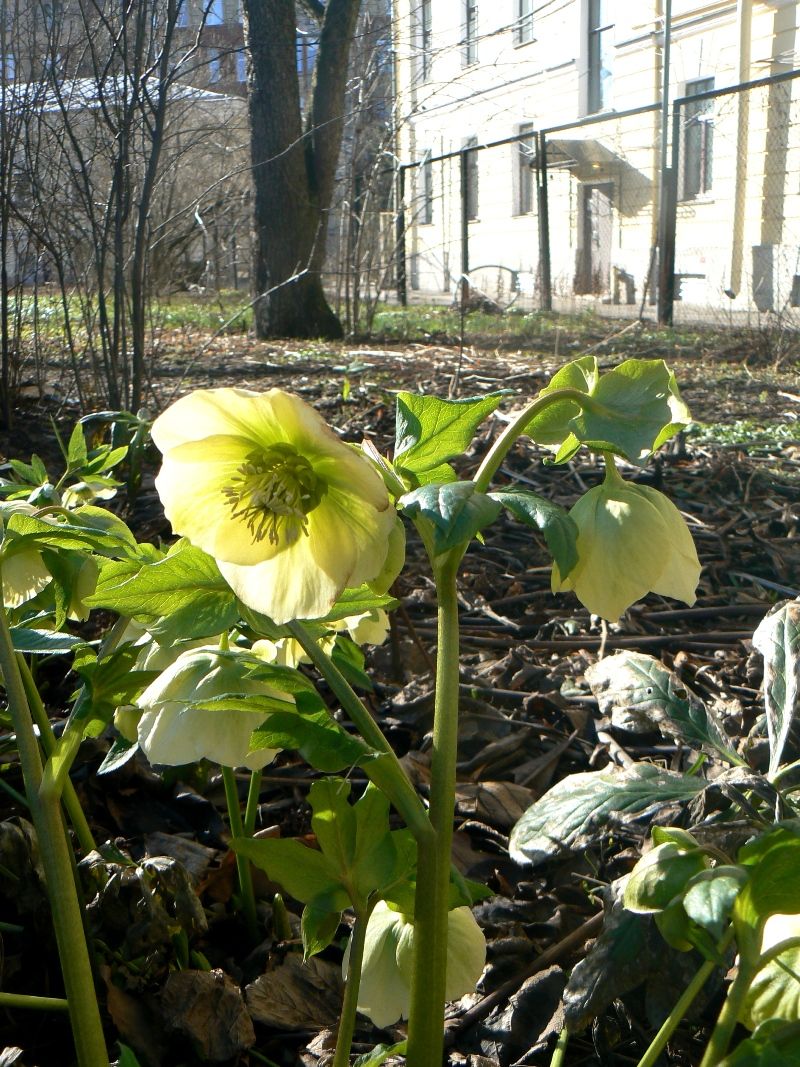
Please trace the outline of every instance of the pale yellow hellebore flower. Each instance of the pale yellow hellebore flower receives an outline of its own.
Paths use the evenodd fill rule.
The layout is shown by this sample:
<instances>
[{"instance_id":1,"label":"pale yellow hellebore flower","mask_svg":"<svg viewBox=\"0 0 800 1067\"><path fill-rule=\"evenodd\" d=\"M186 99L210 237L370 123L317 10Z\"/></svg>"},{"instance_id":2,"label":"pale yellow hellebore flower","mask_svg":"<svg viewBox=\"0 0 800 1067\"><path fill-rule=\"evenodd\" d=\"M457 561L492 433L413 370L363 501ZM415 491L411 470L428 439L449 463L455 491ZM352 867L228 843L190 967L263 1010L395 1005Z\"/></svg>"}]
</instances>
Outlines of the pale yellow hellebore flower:
<instances>
[{"instance_id":1,"label":"pale yellow hellebore flower","mask_svg":"<svg viewBox=\"0 0 800 1067\"><path fill-rule=\"evenodd\" d=\"M615 622L628 607L651 591L683 601L690 606L694 603L701 568L690 532L678 510L663 494L654 489L626 482L617 471L612 458L607 457L605 482L583 494L569 513L578 528L578 562L566 578L561 578L556 563L552 574L552 592L572 590L589 612Z\"/></svg>"},{"instance_id":2,"label":"pale yellow hellebore flower","mask_svg":"<svg viewBox=\"0 0 800 1067\"><path fill-rule=\"evenodd\" d=\"M241 601L279 623L325 616L344 589L377 579L386 563L390 537L395 533L396 515L380 476L364 457L341 441L310 406L297 397L276 388L262 394L235 388L199 390L174 403L154 422L152 435L165 460L155 484L174 530L215 558L224 577Z\"/></svg>"},{"instance_id":3,"label":"pale yellow hellebore flower","mask_svg":"<svg viewBox=\"0 0 800 1067\"><path fill-rule=\"evenodd\" d=\"M7 531L1 566L3 603L7 609L17 608L40 593L52 580L52 576L45 565L40 552L34 548L25 548L14 552L14 535ZM22 501L10 501L0 504L0 519L6 520L16 513L35 514L38 509L29 503Z\"/></svg>"},{"instance_id":4,"label":"pale yellow hellebore flower","mask_svg":"<svg viewBox=\"0 0 800 1067\"><path fill-rule=\"evenodd\" d=\"M409 1014L414 924L401 913L390 908L386 901L378 901L368 921L358 1000L358 1010L380 1028L391 1025ZM449 1002L474 991L485 964L486 954L485 938L469 907L458 907L448 913L448 935L445 997ZM343 961L343 974L347 977L350 949L348 944Z\"/></svg>"},{"instance_id":5,"label":"pale yellow hellebore flower","mask_svg":"<svg viewBox=\"0 0 800 1067\"><path fill-rule=\"evenodd\" d=\"M250 750L250 735L266 720L263 711L201 709L193 705L223 695L266 695L284 699L288 711L295 707L291 697L268 689L262 682L243 676L254 661L240 654L221 650L218 645L186 650L145 689L136 702L142 712L137 729L139 746L152 764L180 766L206 758L227 767L246 766L252 770L259 769L272 761L278 751L268 749Z\"/></svg>"}]
</instances>

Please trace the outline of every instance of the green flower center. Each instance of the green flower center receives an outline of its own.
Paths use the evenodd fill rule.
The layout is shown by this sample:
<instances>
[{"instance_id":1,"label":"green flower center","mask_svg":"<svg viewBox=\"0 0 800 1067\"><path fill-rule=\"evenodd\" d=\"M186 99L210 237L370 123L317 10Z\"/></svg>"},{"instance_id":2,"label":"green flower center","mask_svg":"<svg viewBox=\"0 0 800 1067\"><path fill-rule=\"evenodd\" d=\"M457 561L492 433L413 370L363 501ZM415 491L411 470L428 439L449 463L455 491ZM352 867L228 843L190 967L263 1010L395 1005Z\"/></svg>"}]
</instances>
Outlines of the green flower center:
<instances>
[{"instance_id":1,"label":"green flower center","mask_svg":"<svg viewBox=\"0 0 800 1067\"><path fill-rule=\"evenodd\" d=\"M234 518L243 518L255 541L267 539L273 544L278 544L282 538L289 545L301 534L307 534L307 516L321 501L326 489L325 483L316 475L310 463L289 444L276 444L267 449L252 452L232 476L230 485L223 489Z\"/></svg>"}]
</instances>

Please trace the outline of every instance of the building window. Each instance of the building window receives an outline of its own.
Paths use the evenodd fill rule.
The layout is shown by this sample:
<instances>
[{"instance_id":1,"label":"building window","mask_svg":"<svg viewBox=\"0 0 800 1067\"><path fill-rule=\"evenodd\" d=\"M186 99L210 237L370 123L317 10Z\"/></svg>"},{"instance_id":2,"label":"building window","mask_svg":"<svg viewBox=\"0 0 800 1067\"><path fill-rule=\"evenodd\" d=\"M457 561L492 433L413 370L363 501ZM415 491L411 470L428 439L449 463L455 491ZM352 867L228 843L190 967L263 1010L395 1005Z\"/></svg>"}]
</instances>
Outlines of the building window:
<instances>
[{"instance_id":1,"label":"building window","mask_svg":"<svg viewBox=\"0 0 800 1067\"><path fill-rule=\"evenodd\" d=\"M221 25L224 21L224 4L223 0L210 0L207 5L206 25Z\"/></svg>"},{"instance_id":2,"label":"building window","mask_svg":"<svg viewBox=\"0 0 800 1067\"><path fill-rule=\"evenodd\" d=\"M221 81L222 73L222 63L220 50L216 48L210 48L208 51L208 59L209 83L217 83Z\"/></svg>"},{"instance_id":3,"label":"building window","mask_svg":"<svg viewBox=\"0 0 800 1067\"><path fill-rule=\"evenodd\" d=\"M463 65L468 66L478 62L478 17L477 0L463 0Z\"/></svg>"},{"instance_id":4,"label":"building window","mask_svg":"<svg viewBox=\"0 0 800 1067\"><path fill-rule=\"evenodd\" d=\"M467 220L473 221L478 219L479 183L479 175L477 137L472 137L464 142L463 165L463 187L462 192Z\"/></svg>"},{"instance_id":5,"label":"building window","mask_svg":"<svg viewBox=\"0 0 800 1067\"><path fill-rule=\"evenodd\" d=\"M683 149L682 184L682 199L693 199L710 191L712 182L714 115L713 110L713 100L698 100L684 105L682 149ZM686 84L685 94L688 98L714 89L714 78L703 78Z\"/></svg>"},{"instance_id":6,"label":"building window","mask_svg":"<svg viewBox=\"0 0 800 1067\"><path fill-rule=\"evenodd\" d=\"M534 211L534 180L533 167L535 159L535 140L532 123L525 123L520 125L518 130L520 138L515 147L517 160L516 177L515 214L526 214Z\"/></svg>"},{"instance_id":7,"label":"building window","mask_svg":"<svg viewBox=\"0 0 800 1067\"><path fill-rule=\"evenodd\" d=\"M189 26L189 0L179 0L176 18L176 27L185 28Z\"/></svg>"},{"instance_id":8,"label":"building window","mask_svg":"<svg viewBox=\"0 0 800 1067\"><path fill-rule=\"evenodd\" d=\"M611 0L588 0L588 113L595 113L611 107L612 69L612 54L614 23L610 19Z\"/></svg>"},{"instance_id":9,"label":"building window","mask_svg":"<svg viewBox=\"0 0 800 1067\"><path fill-rule=\"evenodd\" d=\"M426 81L431 77L432 52L432 0L421 0L419 8L419 65L421 80Z\"/></svg>"},{"instance_id":10,"label":"building window","mask_svg":"<svg viewBox=\"0 0 800 1067\"><path fill-rule=\"evenodd\" d=\"M237 81L244 84L247 80L247 65L246 54L243 49L236 53L236 71Z\"/></svg>"},{"instance_id":11,"label":"building window","mask_svg":"<svg viewBox=\"0 0 800 1067\"><path fill-rule=\"evenodd\" d=\"M527 44L533 40L533 0L514 0L515 4L513 32L513 41L515 45Z\"/></svg>"},{"instance_id":12,"label":"building window","mask_svg":"<svg viewBox=\"0 0 800 1067\"><path fill-rule=\"evenodd\" d=\"M421 200L419 218L420 224L431 224L433 220L433 172L431 160L431 151L427 150L420 165L420 188Z\"/></svg>"},{"instance_id":13,"label":"building window","mask_svg":"<svg viewBox=\"0 0 800 1067\"><path fill-rule=\"evenodd\" d=\"M48 31L53 29L58 19L60 13L59 9L61 5L55 0L51 2L43 2L42 7L42 14L45 27Z\"/></svg>"},{"instance_id":14,"label":"building window","mask_svg":"<svg viewBox=\"0 0 800 1067\"><path fill-rule=\"evenodd\" d=\"M9 52L4 55L0 54L0 80L11 81L15 79L16 70L15 57L13 53Z\"/></svg>"}]
</instances>

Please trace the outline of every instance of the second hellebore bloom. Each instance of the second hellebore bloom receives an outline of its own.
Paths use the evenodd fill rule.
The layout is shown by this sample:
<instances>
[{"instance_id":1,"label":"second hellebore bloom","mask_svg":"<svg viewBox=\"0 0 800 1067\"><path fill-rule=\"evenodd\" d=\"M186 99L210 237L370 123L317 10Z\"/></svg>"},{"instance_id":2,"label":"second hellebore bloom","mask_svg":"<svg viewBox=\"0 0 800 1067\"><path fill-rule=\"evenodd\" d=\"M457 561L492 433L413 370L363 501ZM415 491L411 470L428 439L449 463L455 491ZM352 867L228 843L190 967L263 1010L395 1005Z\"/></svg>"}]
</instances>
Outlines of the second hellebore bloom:
<instances>
[{"instance_id":1,"label":"second hellebore bloom","mask_svg":"<svg viewBox=\"0 0 800 1067\"><path fill-rule=\"evenodd\" d=\"M385 901L379 901L372 912L368 922L357 1009L369 1017L377 1027L388 1026L409 1015L414 924L401 913L392 909ZM474 990L485 964L486 952L485 938L469 907L459 907L450 911L448 917L447 971L445 995L447 1000L454 1000ZM346 977L349 960L349 944L342 963Z\"/></svg>"},{"instance_id":2,"label":"second hellebore bloom","mask_svg":"<svg viewBox=\"0 0 800 1067\"><path fill-rule=\"evenodd\" d=\"M250 750L250 736L265 720L264 712L241 710L215 710L192 706L228 694L246 696L259 694L285 699L287 711L294 708L291 697L269 690L262 682L246 677L247 669L257 662L234 652L207 646L186 650L152 682L137 700L137 705L143 712L138 723L139 746L152 764L179 766L206 758L228 767L246 766L252 770L259 769L274 760L277 751L268 749Z\"/></svg>"},{"instance_id":3,"label":"second hellebore bloom","mask_svg":"<svg viewBox=\"0 0 800 1067\"><path fill-rule=\"evenodd\" d=\"M572 589L588 611L615 622L628 607L651 591L681 600L691 606L694 602L701 568L691 535L683 518L669 499L655 489L626 482L617 471L612 458L608 457L604 482L585 493L569 512L578 527L578 561L567 577L562 579L554 563L552 581L553 592Z\"/></svg>"},{"instance_id":4,"label":"second hellebore bloom","mask_svg":"<svg viewBox=\"0 0 800 1067\"><path fill-rule=\"evenodd\" d=\"M396 516L380 476L361 455L340 440L313 409L297 397L276 388L262 394L236 388L199 390L174 403L155 421L151 436L165 457L156 485L173 529L215 558L226 580L243 603L280 623L324 616L344 589L377 579L384 566Z\"/></svg>"}]
</instances>

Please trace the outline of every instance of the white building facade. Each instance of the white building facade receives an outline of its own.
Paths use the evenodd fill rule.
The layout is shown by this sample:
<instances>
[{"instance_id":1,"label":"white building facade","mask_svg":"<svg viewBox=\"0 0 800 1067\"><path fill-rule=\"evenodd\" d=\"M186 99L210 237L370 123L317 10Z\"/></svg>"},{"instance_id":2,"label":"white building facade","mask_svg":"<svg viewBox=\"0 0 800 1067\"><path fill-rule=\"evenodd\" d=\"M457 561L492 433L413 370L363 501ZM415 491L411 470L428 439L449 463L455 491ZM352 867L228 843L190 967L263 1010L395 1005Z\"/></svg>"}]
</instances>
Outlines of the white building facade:
<instances>
[{"instance_id":1,"label":"white building facade","mask_svg":"<svg viewBox=\"0 0 800 1067\"><path fill-rule=\"evenodd\" d=\"M743 0L702 4L673 0L669 22L661 0L396 0L395 19L398 155L405 168L406 264L409 288L431 296L454 292L466 264L473 284L493 295L516 288L521 300L539 307L547 270L554 307L641 307L655 301L662 242L674 261L676 308L723 308L732 314L776 312L800 305L800 79L792 76L800 66L799 5L795 0ZM672 239L660 220L660 203L672 189ZM725 91L752 81L748 91ZM668 96L664 114L665 59Z\"/></svg>"}]
</instances>

